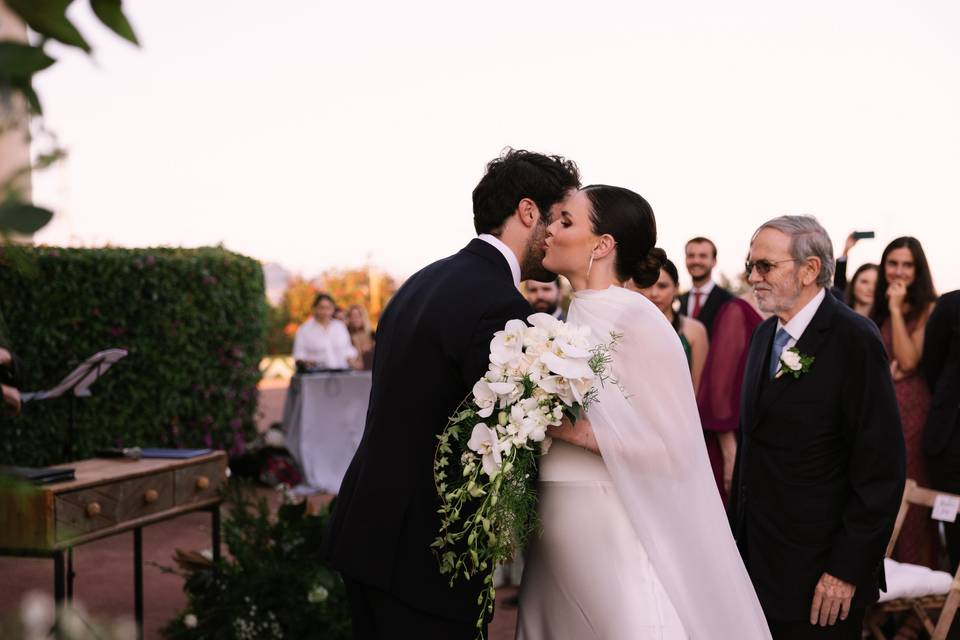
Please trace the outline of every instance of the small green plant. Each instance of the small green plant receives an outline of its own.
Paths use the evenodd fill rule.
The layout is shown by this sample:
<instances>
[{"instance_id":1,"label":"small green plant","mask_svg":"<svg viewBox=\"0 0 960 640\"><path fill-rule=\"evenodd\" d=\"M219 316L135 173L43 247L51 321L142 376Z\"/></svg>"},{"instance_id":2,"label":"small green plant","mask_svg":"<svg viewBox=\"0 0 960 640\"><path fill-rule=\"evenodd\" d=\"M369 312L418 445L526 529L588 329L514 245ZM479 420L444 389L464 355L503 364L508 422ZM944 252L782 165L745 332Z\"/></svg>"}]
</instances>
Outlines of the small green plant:
<instances>
[{"instance_id":1,"label":"small green plant","mask_svg":"<svg viewBox=\"0 0 960 640\"><path fill-rule=\"evenodd\" d=\"M322 557L323 539L329 520L329 510L325 507L314 513L306 501L297 503L287 499L273 515L265 498L254 499L251 486L232 482L225 492L231 510L222 527L229 554L208 568L195 571L186 579L187 608L166 626L162 633L170 640L233 640L300 639L346 640L351 637L349 609L344 586L338 574L324 564Z\"/></svg>"}]
</instances>

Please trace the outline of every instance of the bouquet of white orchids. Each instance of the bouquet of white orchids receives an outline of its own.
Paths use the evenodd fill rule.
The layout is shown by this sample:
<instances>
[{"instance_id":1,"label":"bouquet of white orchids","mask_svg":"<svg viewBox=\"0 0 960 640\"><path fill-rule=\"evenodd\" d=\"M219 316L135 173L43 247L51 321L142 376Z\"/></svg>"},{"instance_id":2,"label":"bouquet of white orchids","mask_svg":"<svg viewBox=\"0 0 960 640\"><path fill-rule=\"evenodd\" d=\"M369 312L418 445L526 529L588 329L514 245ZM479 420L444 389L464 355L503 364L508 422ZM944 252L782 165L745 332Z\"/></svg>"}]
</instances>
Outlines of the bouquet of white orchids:
<instances>
[{"instance_id":1,"label":"bouquet of white orchids","mask_svg":"<svg viewBox=\"0 0 960 640\"><path fill-rule=\"evenodd\" d=\"M497 563L511 559L524 545L530 533L538 530L536 480L537 459L549 449L548 426L560 426L565 416L572 422L598 396L600 384L607 380L612 351L620 336L611 334L609 343L590 347L590 329L566 323L542 312L528 316L529 326L521 320L511 320L491 340L488 371L476 384L440 435L434 463L435 484L440 498L441 528L432 546L439 560L441 573L450 575L450 585L460 576L468 580L485 572L484 586L478 596L480 615L476 626L481 630L485 616L492 612L494 599L493 571Z\"/></svg>"}]
</instances>

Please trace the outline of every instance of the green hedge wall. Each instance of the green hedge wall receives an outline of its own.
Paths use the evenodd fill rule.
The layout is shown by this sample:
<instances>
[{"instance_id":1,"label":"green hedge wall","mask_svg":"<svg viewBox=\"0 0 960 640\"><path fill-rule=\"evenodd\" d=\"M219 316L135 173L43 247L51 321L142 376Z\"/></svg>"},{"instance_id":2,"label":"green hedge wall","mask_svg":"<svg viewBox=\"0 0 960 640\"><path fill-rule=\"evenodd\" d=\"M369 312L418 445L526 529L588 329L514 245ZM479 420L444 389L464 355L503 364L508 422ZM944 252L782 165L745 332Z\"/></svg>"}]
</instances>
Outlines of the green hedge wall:
<instances>
[{"instance_id":1,"label":"green hedge wall","mask_svg":"<svg viewBox=\"0 0 960 640\"><path fill-rule=\"evenodd\" d=\"M71 249L41 247L26 249L28 268L13 268L0 256L0 308L11 349L23 359L28 377L25 391L51 388L77 364L99 350L120 346L130 353L92 386L93 397L75 399L74 459L88 457L100 446L126 446L217 447L239 453L254 432L260 360L264 353L266 306L262 270L258 261L218 248L184 249ZM26 403L19 418L0 412L0 464L41 465L60 462L68 420L68 399Z\"/></svg>"}]
</instances>

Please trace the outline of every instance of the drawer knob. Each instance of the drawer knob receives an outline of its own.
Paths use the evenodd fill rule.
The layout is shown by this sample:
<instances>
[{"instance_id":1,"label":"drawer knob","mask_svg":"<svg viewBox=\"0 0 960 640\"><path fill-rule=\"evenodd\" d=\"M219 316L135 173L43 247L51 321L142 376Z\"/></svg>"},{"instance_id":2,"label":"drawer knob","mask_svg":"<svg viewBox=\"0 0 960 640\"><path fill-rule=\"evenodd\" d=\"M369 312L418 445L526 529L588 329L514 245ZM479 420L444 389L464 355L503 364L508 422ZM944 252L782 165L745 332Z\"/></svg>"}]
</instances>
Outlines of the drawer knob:
<instances>
[{"instance_id":1,"label":"drawer knob","mask_svg":"<svg viewBox=\"0 0 960 640\"><path fill-rule=\"evenodd\" d=\"M201 491L205 490L209 487L210 483L209 479L205 476L199 476L196 480L196 488Z\"/></svg>"},{"instance_id":2,"label":"drawer knob","mask_svg":"<svg viewBox=\"0 0 960 640\"><path fill-rule=\"evenodd\" d=\"M159 497L158 492L154 489L150 489L145 492L144 497L144 502L147 504L151 504L157 501Z\"/></svg>"},{"instance_id":3,"label":"drawer knob","mask_svg":"<svg viewBox=\"0 0 960 640\"><path fill-rule=\"evenodd\" d=\"M101 513L101 505L97 502L91 502L86 505L85 511L88 518L93 518Z\"/></svg>"}]
</instances>

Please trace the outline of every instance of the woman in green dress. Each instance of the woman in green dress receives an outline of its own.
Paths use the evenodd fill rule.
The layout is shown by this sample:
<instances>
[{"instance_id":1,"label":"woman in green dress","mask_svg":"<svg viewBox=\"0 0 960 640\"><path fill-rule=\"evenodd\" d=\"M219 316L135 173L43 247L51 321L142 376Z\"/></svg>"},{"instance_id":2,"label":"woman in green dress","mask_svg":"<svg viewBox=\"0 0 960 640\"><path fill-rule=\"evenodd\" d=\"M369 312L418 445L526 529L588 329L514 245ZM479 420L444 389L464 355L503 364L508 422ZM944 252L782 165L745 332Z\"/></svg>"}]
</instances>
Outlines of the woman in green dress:
<instances>
[{"instance_id":1,"label":"woman in green dress","mask_svg":"<svg viewBox=\"0 0 960 640\"><path fill-rule=\"evenodd\" d=\"M677 332L687 356L690 367L693 386L696 392L706 360L709 346L707 333L704 325L697 320L688 317L674 310L674 305L679 289L679 280L677 267L668 259L661 269L659 280L650 287L637 290L650 300L661 310Z\"/></svg>"}]
</instances>

